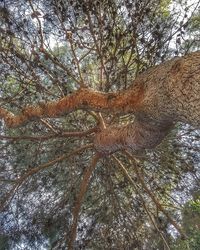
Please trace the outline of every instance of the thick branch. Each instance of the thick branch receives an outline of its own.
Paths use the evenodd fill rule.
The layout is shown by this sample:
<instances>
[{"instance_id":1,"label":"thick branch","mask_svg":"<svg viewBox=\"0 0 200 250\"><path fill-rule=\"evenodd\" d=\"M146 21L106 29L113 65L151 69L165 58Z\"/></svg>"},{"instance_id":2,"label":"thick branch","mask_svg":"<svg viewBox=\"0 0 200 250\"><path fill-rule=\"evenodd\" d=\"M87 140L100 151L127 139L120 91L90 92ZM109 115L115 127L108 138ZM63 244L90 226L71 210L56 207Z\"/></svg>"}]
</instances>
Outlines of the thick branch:
<instances>
[{"instance_id":1,"label":"thick branch","mask_svg":"<svg viewBox=\"0 0 200 250\"><path fill-rule=\"evenodd\" d=\"M151 149L157 146L163 139L167 134L171 128L172 124L166 124L166 127L158 126L152 126L146 123L141 122L136 119L133 124L128 124L127 126L109 127L103 130L97 134L95 138L94 143L96 150L100 152L105 154L109 154L114 152L118 150L131 149L135 151L147 149Z\"/></svg>"},{"instance_id":2,"label":"thick branch","mask_svg":"<svg viewBox=\"0 0 200 250\"><path fill-rule=\"evenodd\" d=\"M47 103L43 103L37 106L30 106L25 108L20 114L16 115L0 107L0 118L3 118L8 127L15 127L23 125L29 121L45 117L58 117L74 111L78 109L111 113L134 113L136 118L135 123L122 128L107 128L97 135L95 141L95 145L98 151L102 152L111 153L119 149L130 148L137 150L154 147L159 144L171 128L178 120L192 125L198 128L200 124L200 52L195 52L181 58L175 58L167 62L148 70L137 77L133 83L132 87L124 91L116 93L105 93L85 88L80 89L72 94L59 100Z\"/></svg>"},{"instance_id":3,"label":"thick branch","mask_svg":"<svg viewBox=\"0 0 200 250\"><path fill-rule=\"evenodd\" d=\"M0 118L3 118L5 122L8 127L16 127L21 126L25 124L30 121L46 117L59 117L71 112L79 109L86 110L123 113L132 112L136 111L138 108L142 99L142 91L141 87L136 86L133 91L127 90L121 93L106 93L95 91L91 89L84 88L77 91L70 95L63 98L59 100L46 103L42 103L37 106L28 106L19 114L17 116L3 108L0 108Z\"/></svg>"}]
</instances>

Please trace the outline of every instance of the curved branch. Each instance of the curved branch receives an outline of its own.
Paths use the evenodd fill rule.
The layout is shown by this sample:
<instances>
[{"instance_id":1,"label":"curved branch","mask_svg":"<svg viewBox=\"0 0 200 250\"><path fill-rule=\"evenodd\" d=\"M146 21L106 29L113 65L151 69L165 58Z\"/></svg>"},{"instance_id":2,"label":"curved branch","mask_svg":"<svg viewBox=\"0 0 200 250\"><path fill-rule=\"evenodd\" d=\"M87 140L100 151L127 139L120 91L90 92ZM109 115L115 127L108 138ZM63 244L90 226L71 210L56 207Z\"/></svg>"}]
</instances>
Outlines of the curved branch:
<instances>
[{"instance_id":1,"label":"curved branch","mask_svg":"<svg viewBox=\"0 0 200 250\"><path fill-rule=\"evenodd\" d=\"M100 92L90 89L84 88L80 89L72 94L63 98L59 100L46 103L41 103L36 106L27 106L20 114L16 115L3 108L0 108L0 118L3 118L5 122L8 127L18 127L23 125L30 121L35 120L40 118L51 117L59 117L79 109L96 111L113 112L121 113L132 112L136 111L142 98L142 87L135 86L133 91L127 90L121 93L106 93Z\"/></svg>"},{"instance_id":2,"label":"curved branch","mask_svg":"<svg viewBox=\"0 0 200 250\"><path fill-rule=\"evenodd\" d=\"M199 126L200 120L200 78L199 74L200 68L200 51L198 51L181 58L175 58L167 62L148 70L137 77L134 81L132 87L124 91L113 93L105 93L86 88L82 88L70 95L55 101L40 104L36 106L27 106L20 114L16 115L3 108L0 108L0 118L3 118L9 127L15 127L20 126L32 120L47 117L59 117L68 113L79 109L103 112L107 112L128 113L132 112L140 114L140 116L146 116L149 120L153 120L155 125L161 122L163 123L169 120L174 121L180 121L187 122L194 125Z\"/></svg>"},{"instance_id":3,"label":"curved branch","mask_svg":"<svg viewBox=\"0 0 200 250\"><path fill-rule=\"evenodd\" d=\"M119 149L124 149L131 148L136 150L152 148L158 145L177 121L188 123L198 128L200 124L200 77L199 73L200 69L200 50L181 58L175 58L167 62L148 70L137 77L133 83L132 87L124 91L115 93L105 93L86 88L82 88L74 92L74 93L59 100L46 103L42 103L36 106L28 106L20 113L16 115L3 108L0 108L0 116L5 122L8 127L17 127L25 124L30 121L46 117L59 117L79 109L90 111L95 111L111 113L134 113L136 118L134 124L119 128L107 128L102 130L97 136L95 140L96 149L101 152L111 153Z\"/></svg>"},{"instance_id":4,"label":"curved branch","mask_svg":"<svg viewBox=\"0 0 200 250\"><path fill-rule=\"evenodd\" d=\"M100 159L100 155L96 153L92 160L91 165L87 168L86 169L83 176L80 187L80 191L77 197L75 205L73 212L73 221L71 229L71 232L69 240L69 250L71 250L73 249L73 245L76 238L77 228L78 224L78 220L81 207L85 194L86 194L90 179L93 172L99 159Z\"/></svg>"}]
</instances>

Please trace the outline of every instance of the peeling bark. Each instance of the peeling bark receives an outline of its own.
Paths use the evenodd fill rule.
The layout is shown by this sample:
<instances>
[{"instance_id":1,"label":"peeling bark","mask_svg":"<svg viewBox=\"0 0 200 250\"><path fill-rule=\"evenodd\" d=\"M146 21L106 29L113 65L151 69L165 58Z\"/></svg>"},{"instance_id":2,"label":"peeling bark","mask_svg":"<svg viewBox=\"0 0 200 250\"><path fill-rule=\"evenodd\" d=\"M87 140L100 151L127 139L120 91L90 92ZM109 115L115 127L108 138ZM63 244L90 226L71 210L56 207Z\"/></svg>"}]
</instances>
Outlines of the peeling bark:
<instances>
[{"instance_id":1,"label":"peeling bark","mask_svg":"<svg viewBox=\"0 0 200 250\"><path fill-rule=\"evenodd\" d=\"M32 120L45 117L57 117L62 116L79 109L122 114L129 113L134 113L135 117L135 123L122 127L110 127L97 134L94 142L97 150L104 153L111 153L119 149L130 148L134 150L152 148L159 144L176 122L179 121L187 123L199 128L200 124L200 52L195 52L181 58L175 58L158 66L153 67L140 75L134 80L132 87L127 90L116 93L104 93L85 88L80 89L72 94L61 99L53 102L39 104L38 106L30 106L25 108L20 114L16 115L0 107L0 116L5 122L8 127L17 127L23 125Z\"/></svg>"}]
</instances>

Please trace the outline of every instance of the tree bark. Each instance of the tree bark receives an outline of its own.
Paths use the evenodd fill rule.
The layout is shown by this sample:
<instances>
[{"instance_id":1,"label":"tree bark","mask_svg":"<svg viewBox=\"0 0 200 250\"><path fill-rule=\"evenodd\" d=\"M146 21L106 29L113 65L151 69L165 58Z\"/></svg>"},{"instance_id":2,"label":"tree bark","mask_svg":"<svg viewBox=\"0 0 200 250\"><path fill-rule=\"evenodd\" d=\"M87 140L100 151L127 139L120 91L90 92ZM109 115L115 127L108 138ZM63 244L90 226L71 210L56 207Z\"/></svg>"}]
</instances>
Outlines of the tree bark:
<instances>
[{"instance_id":1,"label":"tree bark","mask_svg":"<svg viewBox=\"0 0 200 250\"><path fill-rule=\"evenodd\" d=\"M106 153L111 153L117 150L127 148L131 148L135 150L148 148L152 148L159 144L165 136L177 121L184 122L199 128L200 126L200 50L180 58L178 57L150 69L138 76L133 82L132 87L124 91L115 93L105 93L86 88L82 88L70 95L56 101L46 103L42 103L36 106L31 106L27 107L20 113L16 115L3 108L0 108L0 116L5 122L8 127L17 127L23 125L32 120L45 117L57 117L62 116L79 109L122 114L129 113L134 113L135 117L135 122L127 126L115 128L116 127L110 127L100 132L96 137L94 142L97 150Z\"/></svg>"},{"instance_id":2,"label":"tree bark","mask_svg":"<svg viewBox=\"0 0 200 250\"><path fill-rule=\"evenodd\" d=\"M59 117L71 112L78 110L78 109L105 112L124 113L135 112L139 107L140 103L143 98L143 93L142 86L135 86L133 90L128 90L118 93L105 93L97 91L87 88L82 88L78 90L72 94L63 98L59 100L46 103L41 103L36 106L27 106L22 112L17 115L15 115L7 110L0 107L0 118L3 118L5 122L8 127L18 127L24 125L28 122L41 118L50 117Z\"/></svg>"}]
</instances>

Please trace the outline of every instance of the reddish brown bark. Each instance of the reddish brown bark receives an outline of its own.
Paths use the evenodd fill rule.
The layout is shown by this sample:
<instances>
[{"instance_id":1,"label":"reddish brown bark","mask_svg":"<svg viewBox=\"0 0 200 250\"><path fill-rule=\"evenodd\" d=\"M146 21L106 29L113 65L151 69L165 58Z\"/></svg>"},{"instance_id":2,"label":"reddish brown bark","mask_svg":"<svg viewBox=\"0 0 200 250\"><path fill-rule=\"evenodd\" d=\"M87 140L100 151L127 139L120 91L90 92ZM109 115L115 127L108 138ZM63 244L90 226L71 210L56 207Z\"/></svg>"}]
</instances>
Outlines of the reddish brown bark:
<instances>
[{"instance_id":1,"label":"reddish brown bark","mask_svg":"<svg viewBox=\"0 0 200 250\"><path fill-rule=\"evenodd\" d=\"M54 102L44 103L34 106L27 107L20 113L16 115L0 107L0 118L3 118L8 127L15 127L20 126L32 120L45 117L57 117L65 115L78 109L104 112L123 113L134 113L135 117L135 122L127 126L116 128L112 127L105 129L98 134L95 139L95 146L98 151L106 153L111 153L119 149L130 148L134 150L152 148L159 144L174 124L178 121L188 123L196 127L200 127L200 52L195 52L181 58L175 58L158 66L152 68L137 77L133 83L132 87L127 90L117 93L108 93L98 92L94 90L85 88L80 89L72 94Z\"/></svg>"},{"instance_id":2,"label":"reddish brown bark","mask_svg":"<svg viewBox=\"0 0 200 250\"><path fill-rule=\"evenodd\" d=\"M85 88L80 89L72 94L63 98L59 100L46 103L41 103L37 106L29 106L25 108L22 112L16 115L0 107L0 118L3 118L5 122L8 127L18 127L23 125L30 121L35 120L39 118L50 117L59 117L78 109L87 110L99 111L104 112L108 112L123 113L134 112L138 109L143 98L143 93L142 86L136 86L133 91L127 90L123 92L119 93L105 93L96 91L91 89Z\"/></svg>"}]
</instances>

